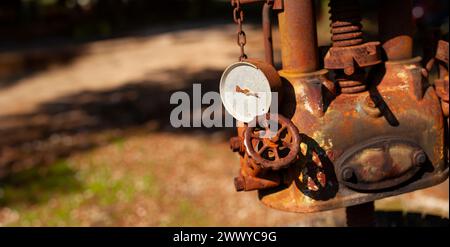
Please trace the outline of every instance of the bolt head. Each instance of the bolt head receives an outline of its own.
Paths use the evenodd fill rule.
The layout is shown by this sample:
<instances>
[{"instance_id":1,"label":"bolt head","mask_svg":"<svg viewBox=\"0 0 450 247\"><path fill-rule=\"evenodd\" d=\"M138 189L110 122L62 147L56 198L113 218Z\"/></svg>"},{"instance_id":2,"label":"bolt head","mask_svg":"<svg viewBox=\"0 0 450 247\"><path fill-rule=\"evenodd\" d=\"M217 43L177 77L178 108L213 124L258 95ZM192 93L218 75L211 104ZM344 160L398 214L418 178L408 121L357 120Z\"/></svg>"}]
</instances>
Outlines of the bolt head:
<instances>
[{"instance_id":1,"label":"bolt head","mask_svg":"<svg viewBox=\"0 0 450 247\"><path fill-rule=\"evenodd\" d=\"M344 73L349 76L354 74L355 70L356 69L352 66L351 66L344 68Z\"/></svg>"},{"instance_id":2,"label":"bolt head","mask_svg":"<svg viewBox=\"0 0 450 247\"><path fill-rule=\"evenodd\" d=\"M375 108L377 107L377 103L374 98L372 98L369 96L367 96L365 100L365 102L366 106L367 106L371 108Z\"/></svg>"},{"instance_id":3,"label":"bolt head","mask_svg":"<svg viewBox=\"0 0 450 247\"><path fill-rule=\"evenodd\" d=\"M342 179L345 181L349 182L353 180L355 178L355 174L353 169L349 167L346 168L345 167L341 174L342 175Z\"/></svg>"},{"instance_id":4,"label":"bolt head","mask_svg":"<svg viewBox=\"0 0 450 247\"><path fill-rule=\"evenodd\" d=\"M427 156L425 152L422 150L418 150L420 151L416 151L414 155L414 159L413 161L415 165L420 166L425 164L427 160Z\"/></svg>"}]
</instances>

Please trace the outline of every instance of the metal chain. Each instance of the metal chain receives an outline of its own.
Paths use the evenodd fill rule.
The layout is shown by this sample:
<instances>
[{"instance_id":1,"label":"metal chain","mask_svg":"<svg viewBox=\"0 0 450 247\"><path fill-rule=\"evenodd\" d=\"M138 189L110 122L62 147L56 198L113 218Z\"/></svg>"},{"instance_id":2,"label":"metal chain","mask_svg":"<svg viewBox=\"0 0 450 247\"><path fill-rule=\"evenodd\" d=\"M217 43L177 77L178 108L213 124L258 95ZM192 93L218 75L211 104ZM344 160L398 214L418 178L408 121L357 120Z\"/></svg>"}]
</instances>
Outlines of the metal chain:
<instances>
[{"instance_id":1,"label":"metal chain","mask_svg":"<svg viewBox=\"0 0 450 247\"><path fill-rule=\"evenodd\" d=\"M243 30L242 25L243 27L244 17L244 13L241 7L240 0L231 0L231 3L234 8L233 13L233 19L235 23L236 23L238 27L237 36L237 43L240 48L240 54L239 61L244 61L242 60L247 59L244 48L246 44L246 34Z\"/></svg>"}]
</instances>

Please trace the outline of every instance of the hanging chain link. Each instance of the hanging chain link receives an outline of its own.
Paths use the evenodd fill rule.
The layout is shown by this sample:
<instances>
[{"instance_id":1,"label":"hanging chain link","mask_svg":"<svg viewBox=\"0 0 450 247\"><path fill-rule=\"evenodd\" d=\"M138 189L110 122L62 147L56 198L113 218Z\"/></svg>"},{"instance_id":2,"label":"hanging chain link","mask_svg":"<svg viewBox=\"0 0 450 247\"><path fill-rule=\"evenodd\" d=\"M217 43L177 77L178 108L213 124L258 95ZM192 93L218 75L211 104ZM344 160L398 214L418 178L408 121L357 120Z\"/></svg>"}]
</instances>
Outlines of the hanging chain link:
<instances>
[{"instance_id":1,"label":"hanging chain link","mask_svg":"<svg viewBox=\"0 0 450 247\"><path fill-rule=\"evenodd\" d=\"M240 48L240 54L239 61L244 61L242 60L247 59L247 54L246 56L244 48L245 46L247 41L246 40L246 34L243 30L242 25L243 27L244 17L244 13L241 7L240 0L231 0L231 3L234 8L233 13L233 18L234 22L238 25L237 38L237 43Z\"/></svg>"}]
</instances>

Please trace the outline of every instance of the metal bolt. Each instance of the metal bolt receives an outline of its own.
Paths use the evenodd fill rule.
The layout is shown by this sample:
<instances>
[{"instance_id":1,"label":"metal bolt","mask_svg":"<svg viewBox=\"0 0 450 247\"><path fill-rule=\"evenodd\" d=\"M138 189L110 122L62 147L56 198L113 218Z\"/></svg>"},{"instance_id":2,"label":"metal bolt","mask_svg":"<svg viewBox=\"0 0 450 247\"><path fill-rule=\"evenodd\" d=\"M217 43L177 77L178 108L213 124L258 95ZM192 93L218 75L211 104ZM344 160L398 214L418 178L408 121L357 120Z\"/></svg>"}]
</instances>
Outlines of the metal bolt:
<instances>
[{"instance_id":1,"label":"metal bolt","mask_svg":"<svg viewBox=\"0 0 450 247\"><path fill-rule=\"evenodd\" d=\"M363 104L362 105L363 110L370 116L376 118L381 116L381 111L379 107L378 107L380 104L380 99L378 96L374 95L375 96L367 96L365 99Z\"/></svg>"},{"instance_id":2,"label":"metal bolt","mask_svg":"<svg viewBox=\"0 0 450 247\"><path fill-rule=\"evenodd\" d=\"M234 183L236 190L236 191L240 192L238 191L244 191L245 187L245 182L243 178L244 177L238 176L240 177L235 177L234 179Z\"/></svg>"},{"instance_id":3,"label":"metal bolt","mask_svg":"<svg viewBox=\"0 0 450 247\"><path fill-rule=\"evenodd\" d=\"M342 175L342 179L345 181L349 182L353 180L355 176L354 171L352 168L348 167L346 169L345 167L341 174Z\"/></svg>"},{"instance_id":4,"label":"metal bolt","mask_svg":"<svg viewBox=\"0 0 450 247\"><path fill-rule=\"evenodd\" d=\"M425 152L423 150L419 150L415 152L413 158L414 165L419 166L421 166L425 164L427 160L427 156Z\"/></svg>"}]
</instances>

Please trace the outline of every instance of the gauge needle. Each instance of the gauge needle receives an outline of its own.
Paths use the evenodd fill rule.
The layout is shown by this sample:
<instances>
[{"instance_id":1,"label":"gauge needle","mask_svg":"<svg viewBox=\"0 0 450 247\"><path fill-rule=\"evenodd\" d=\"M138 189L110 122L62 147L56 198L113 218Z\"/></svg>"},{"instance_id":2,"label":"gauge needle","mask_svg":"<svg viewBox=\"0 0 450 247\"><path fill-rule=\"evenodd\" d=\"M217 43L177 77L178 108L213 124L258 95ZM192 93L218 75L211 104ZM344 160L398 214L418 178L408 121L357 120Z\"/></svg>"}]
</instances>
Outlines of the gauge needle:
<instances>
[{"instance_id":1,"label":"gauge needle","mask_svg":"<svg viewBox=\"0 0 450 247\"><path fill-rule=\"evenodd\" d=\"M251 91L247 89L244 89L240 88L237 84L235 90L238 93L242 93L248 96L254 96L254 97L258 98L260 97L256 94L258 93L252 93Z\"/></svg>"}]
</instances>

